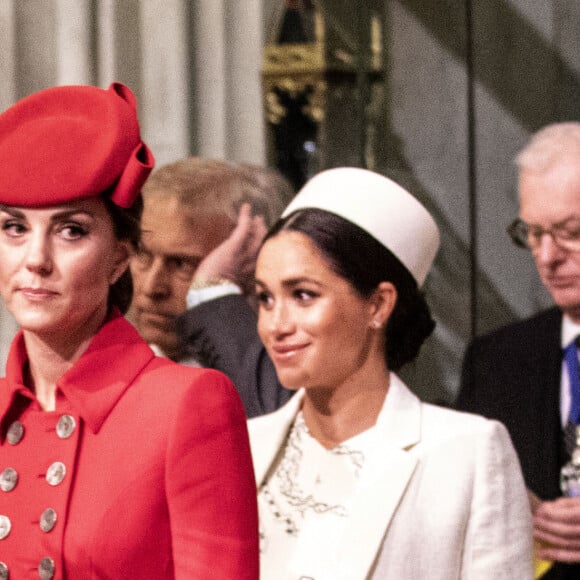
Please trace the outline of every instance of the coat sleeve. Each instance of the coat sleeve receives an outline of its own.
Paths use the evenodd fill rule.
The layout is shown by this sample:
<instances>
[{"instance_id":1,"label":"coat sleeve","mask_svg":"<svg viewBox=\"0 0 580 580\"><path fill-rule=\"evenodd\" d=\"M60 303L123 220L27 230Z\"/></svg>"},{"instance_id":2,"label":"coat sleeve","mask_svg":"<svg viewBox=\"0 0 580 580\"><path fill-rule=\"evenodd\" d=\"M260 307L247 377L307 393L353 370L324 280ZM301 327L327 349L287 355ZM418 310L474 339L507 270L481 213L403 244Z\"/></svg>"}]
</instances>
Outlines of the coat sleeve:
<instances>
[{"instance_id":1,"label":"coat sleeve","mask_svg":"<svg viewBox=\"0 0 580 580\"><path fill-rule=\"evenodd\" d=\"M212 370L206 370L198 375L182 402L168 441L165 481L173 546L173 554L176 580L206 580L211 577L226 580L257 580L259 575L258 524L256 490L244 411L231 382L222 374Z\"/></svg>"},{"instance_id":2,"label":"coat sleeve","mask_svg":"<svg viewBox=\"0 0 580 580\"><path fill-rule=\"evenodd\" d=\"M475 455L473 490L470 516L467 528L461 578L467 580L528 580L533 577L532 568L532 539L531 512L523 479L517 457L508 433L504 426L496 421L489 421L483 434L478 438L473 451Z\"/></svg>"},{"instance_id":3,"label":"coat sleeve","mask_svg":"<svg viewBox=\"0 0 580 580\"><path fill-rule=\"evenodd\" d=\"M177 333L181 348L188 355L194 357L204 366L220 370L232 380L242 399L248 418L271 412L278 408L290 398L292 392L283 388L278 381L273 363L269 358L257 333L255 313L241 295L229 295L205 302L189 310L177 320Z\"/></svg>"}]
</instances>

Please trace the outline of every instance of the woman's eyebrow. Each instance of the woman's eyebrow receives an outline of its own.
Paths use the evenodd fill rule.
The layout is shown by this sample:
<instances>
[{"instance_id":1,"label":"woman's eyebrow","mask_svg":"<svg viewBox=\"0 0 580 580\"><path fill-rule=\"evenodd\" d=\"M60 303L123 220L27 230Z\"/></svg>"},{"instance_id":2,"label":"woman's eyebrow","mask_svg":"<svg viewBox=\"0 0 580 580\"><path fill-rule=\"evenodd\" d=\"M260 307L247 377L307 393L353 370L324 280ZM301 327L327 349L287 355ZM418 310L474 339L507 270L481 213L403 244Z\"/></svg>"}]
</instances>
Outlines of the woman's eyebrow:
<instances>
[{"instance_id":1,"label":"woman's eyebrow","mask_svg":"<svg viewBox=\"0 0 580 580\"><path fill-rule=\"evenodd\" d=\"M24 219L25 215L22 211L12 207L0 204L0 211L2 211L14 217Z\"/></svg>"},{"instance_id":2,"label":"woman's eyebrow","mask_svg":"<svg viewBox=\"0 0 580 580\"><path fill-rule=\"evenodd\" d=\"M289 278L282 281L282 286L290 288L305 283L314 284L320 286L321 284L315 280L306 276L296 276L298 277ZM255 284L264 287L268 286L263 282L256 278L255 280Z\"/></svg>"},{"instance_id":3,"label":"woman's eyebrow","mask_svg":"<svg viewBox=\"0 0 580 580\"><path fill-rule=\"evenodd\" d=\"M67 210L64 210L56 213L51 216L51 221L57 221L65 219L69 219L79 215L83 215L89 217L93 217L92 213L84 209L71 209Z\"/></svg>"},{"instance_id":4,"label":"woman's eyebrow","mask_svg":"<svg viewBox=\"0 0 580 580\"><path fill-rule=\"evenodd\" d=\"M56 213L51 216L51 221L56 221L64 219L68 219L77 214L82 214L92 218L92 213L84 209L74 208L76 209L69 209ZM17 208L0 204L0 210L16 218L25 219L26 217L25 213Z\"/></svg>"}]
</instances>

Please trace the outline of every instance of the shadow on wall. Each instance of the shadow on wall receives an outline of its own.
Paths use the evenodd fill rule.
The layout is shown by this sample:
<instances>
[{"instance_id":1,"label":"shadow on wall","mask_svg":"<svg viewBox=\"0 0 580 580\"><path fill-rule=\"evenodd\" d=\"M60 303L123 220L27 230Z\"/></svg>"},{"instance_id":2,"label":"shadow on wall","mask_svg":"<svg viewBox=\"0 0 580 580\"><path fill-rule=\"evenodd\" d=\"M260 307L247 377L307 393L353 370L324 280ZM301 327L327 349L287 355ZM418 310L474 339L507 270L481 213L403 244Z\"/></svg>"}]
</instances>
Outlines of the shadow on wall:
<instances>
[{"instance_id":1,"label":"shadow on wall","mask_svg":"<svg viewBox=\"0 0 580 580\"><path fill-rule=\"evenodd\" d=\"M428 4L420 0L398 0L398 4L418 21L446 50L450 56L467 68L468 48L471 48L473 78L468 81L482 87L499 105L504 112L530 133L551 122L580 117L580 80L578 72L569 62L577 62L578 28L567 24L580 18L580 4L573 2L553 2L536 8L536 16L544 9L551 10L553 38L547 41L530 22L513 8L507 0L492 0L482 3L473 3L471 18L472 38L468 38L466 4L448 0ZM449 404L453 402L459 385L463 354L470 337L470 249L455 232L433 201L434 197L418 182L389 121L389 111L382 111L379 126L386 129L382 135L376 170L392 177L416 195L433 214L441 230L441 248L425 287L427 298L437 323L436 331L426 342L416 362L403 369L401 374L418 395L429 401ZM516 315L489 277L480 271L476 274L478 323L477 334L486 332L515 320ZM385 78L387 95L389 81Z\"/></svg>"},{"instance_id":2,"label":"shadow on wall","mask_svg":"<svg viewBox=\"0 0 580 580\"><path fill-rule=\"evenodd\" d=\"M577 22L580 15L580 5L576 2L553 2L552 11L553 20L552 28L559 33L554 39L560 46L548 43L526 18L519 13L505 0L489 0L473 3L473 31L472 48L475 79L528 131L532 133L548 123L560 120L577 119L580 115L580 74L568 64L559 51L569 50L571 55L577 55L578 42L577 37L578 27L568 26L568 22ZM458 10L456 1L425 2L421 0L398 0L399 4L414 16L456 59L465 64L467 59L466 10Z\"/></svg>"}]
</instances>

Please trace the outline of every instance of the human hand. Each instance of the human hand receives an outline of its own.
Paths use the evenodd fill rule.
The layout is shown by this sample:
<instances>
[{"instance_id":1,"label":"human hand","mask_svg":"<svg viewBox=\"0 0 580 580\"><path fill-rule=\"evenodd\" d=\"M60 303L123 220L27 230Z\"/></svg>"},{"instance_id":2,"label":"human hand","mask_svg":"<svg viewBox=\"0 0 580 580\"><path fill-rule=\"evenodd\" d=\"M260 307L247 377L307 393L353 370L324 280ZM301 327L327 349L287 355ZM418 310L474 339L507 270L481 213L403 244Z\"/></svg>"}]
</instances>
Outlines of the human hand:
<instances>
[{"instance_id":1,"label":"human hand","mask_svg":"<svg viewBox=\"0 0 580 580\"><path fill-rule=\"evenodd\" d=\"M533 535L538 544L537 556L543 559L572 563L580 563L580 498L571 498L565 497L550 501L545 501L536 506L533 514Z\"/></svg>"},{"instance_id":2,"label":"human hand","mask_svg":"<svg viewBox=\"0 0 580 580\"><path fill-rule=\"evenodd\" d=\"M263 216L252 216L250 203L243 203L240 209L236 226L228 238L213 250L199 265L195 272L192 282L200 282L226 279L231 281L239 286L245 295L253 291L256 258L258 250L267 231Z\"/></svg>"}]
</instances>

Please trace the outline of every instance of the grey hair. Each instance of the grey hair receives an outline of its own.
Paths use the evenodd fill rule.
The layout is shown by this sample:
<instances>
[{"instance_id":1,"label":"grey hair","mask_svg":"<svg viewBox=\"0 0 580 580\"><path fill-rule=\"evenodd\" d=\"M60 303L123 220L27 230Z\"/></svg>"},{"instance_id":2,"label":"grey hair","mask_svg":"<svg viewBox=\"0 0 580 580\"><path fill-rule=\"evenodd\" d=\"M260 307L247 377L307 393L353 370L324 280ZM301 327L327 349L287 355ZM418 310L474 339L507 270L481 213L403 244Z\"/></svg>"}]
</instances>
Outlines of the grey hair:
<instances>
[{"instance_id":1,"label":"grey hair","mask_svg":"<svg viewBox=\"0 0 580 580\"><path fill-rule=\"evenodd\" d=\"M516 164L519 169L545 170L557 163L567 160L580 164L580 122L569 121L550 124L541 129L533 135L524 148L520 151L515 160Z\"/></svg>"}]
</instances>

